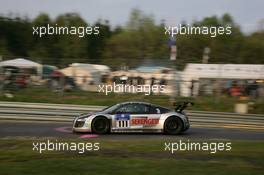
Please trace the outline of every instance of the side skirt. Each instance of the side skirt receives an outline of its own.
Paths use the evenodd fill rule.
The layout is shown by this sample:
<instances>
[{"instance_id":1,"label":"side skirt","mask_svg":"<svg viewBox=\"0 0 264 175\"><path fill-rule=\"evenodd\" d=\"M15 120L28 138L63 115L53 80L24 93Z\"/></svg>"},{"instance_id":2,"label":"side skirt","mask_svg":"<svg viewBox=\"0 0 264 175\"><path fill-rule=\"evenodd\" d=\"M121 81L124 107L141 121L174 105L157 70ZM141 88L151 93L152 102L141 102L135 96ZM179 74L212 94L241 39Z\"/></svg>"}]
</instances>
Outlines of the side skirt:
<instances>
[{"instance_id":1,"label":"side skirt","mask_svg":"<svg viewBox=\"0 0 264 175\"><path fill-rule=\"evenodd\" d=\"M161 133L164 131L161 129L122 129L112 128L111 131L113 133Z\"/></svg>"}]
</instances>

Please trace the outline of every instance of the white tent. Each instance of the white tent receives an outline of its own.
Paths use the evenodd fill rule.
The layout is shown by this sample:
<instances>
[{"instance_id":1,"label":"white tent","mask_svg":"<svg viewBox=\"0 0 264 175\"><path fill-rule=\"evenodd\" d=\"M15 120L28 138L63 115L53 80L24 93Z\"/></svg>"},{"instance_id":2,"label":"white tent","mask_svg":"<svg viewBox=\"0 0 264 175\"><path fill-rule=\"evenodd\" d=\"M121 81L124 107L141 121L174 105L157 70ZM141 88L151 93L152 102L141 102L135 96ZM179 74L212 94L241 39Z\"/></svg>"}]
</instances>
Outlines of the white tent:
<instances>
[{"instance_id":1,"label":"white tent","mask_svg":"<svg viewBox=\"0 0 264 175\"><path fill-rule=\"evenodd\" d=\"M23 58L16 58L18 59L8 60L0 62L0 67L5 66L14 66L20 68L38 68L42 66L41 64L28 60L27 60Z\"/></svg>"},{"instance_id":2,"label":"white tent","mask_svg":"<svg viewBox=\"0 0 264 175\"><path fill-rule=\"evenodd\" d=\"M95 85L96 89L98 84L100 84L102 75L106 75L110 73L110 69L108 66L102 65L89 64L77 63L73 63L68 67L60 70L63 74L67 76L72 77L75 79L76 84L80 86L83 90L88 90L88 88L90 88L89 90L91 90L92 85Z\"/></svg>"},{"instance_id":3,"label":"white tent","mask_svg":"<svg viewBox=\"0 0 264 175\"><path fill-rule=\"evenodd\" d=\"M77 63L73 63L69 66L73 67L78 68L85 70L88 70L90 72L94 72L102 74L106 74L110 73L110 68L108 66L104 65L93 64Z\"/></svg>"}]
</instances>

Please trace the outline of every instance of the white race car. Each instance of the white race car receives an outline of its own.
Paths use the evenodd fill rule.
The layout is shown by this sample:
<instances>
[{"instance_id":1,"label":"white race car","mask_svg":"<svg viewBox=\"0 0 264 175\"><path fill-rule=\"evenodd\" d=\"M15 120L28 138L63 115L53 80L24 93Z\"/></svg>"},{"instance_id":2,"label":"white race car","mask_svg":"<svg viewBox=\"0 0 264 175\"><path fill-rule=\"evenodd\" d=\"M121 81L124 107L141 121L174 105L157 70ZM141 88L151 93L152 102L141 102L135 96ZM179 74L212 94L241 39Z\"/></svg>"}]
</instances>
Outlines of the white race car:
<instances>
[{"instance_id":1,"label":"white race car","mask_svg":"<svg viewBox=\"0 0 264 175\"><path fill-rule=\"evenodd\" d=\"M187 130L190 126L188 118L183 110L192 103L188 102L182 102L177 104L174 110L155 105L149 103L139 102L126 102L124 103L120 103L106 108L99 112L92 114L82 114L74 119L73 126L73 132L90 132L98 134L104 134L112 132L161 132L167 134L178 134L182 132Z\"/></svg>"}]
</instances>

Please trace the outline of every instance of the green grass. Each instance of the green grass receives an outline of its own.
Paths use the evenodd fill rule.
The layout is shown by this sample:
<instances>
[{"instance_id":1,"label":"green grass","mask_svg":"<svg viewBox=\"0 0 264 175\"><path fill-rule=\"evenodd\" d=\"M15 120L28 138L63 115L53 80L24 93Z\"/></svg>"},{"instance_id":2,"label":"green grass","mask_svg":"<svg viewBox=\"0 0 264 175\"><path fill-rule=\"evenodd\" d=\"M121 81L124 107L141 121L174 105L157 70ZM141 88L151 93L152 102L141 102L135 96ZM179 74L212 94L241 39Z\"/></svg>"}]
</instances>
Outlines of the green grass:
<instances>
[{"instance_id":1,"label":"green grass","mask_svg":"<svg viewBox=\"0 0 264 175\"><path fill-rule=\"evenodd\" d=\"M65 141L84 142L100 142L100 151L96 152L90 152L83 154L78 154L74 152L47 152L40 154L36 152L32 151L32 142L37 140L8 140L0 139L0 174L9 175L17 174L22 175L39 174L37 175L56 174L61 174L66 175L75 174L82 175L87 174L91 175L96 174L102 175L107 174L126 174L130 175L139 174L168 174L212 174L216 175L227 174L237 174L241 175L252 174L263 174L264 168L263 152L264 141L232 141L232 150L228 152L219 152L215 154L211 154L207 152L177 152L173 155L164 151L164 141L150 140L117 141L89 140L67 140Z\"/></svg>"},{"instance_id":2,"label":"green grass","mask_svg":"<svg viewBox=\"0 0 264 175\"><path fill-rule=\"evenodd\" d=\"M102 93L92 92L77 91L71 92L66 92L65 91L63 95L57 92L53 92L47 89L37 88L28 88L15 92L13 98L8 98L0 94L0 101L7 101L30 102L53 103L73 104L90 105L100 105L105 106L112 105L116 103L127 101L143 101L161 105L166 106L172 107L169 96L163 95L158 95L148 96L141 94L112 94L106 95ZM186 98L180 97L175 100L179 101L186 100L192 101L196 104L191 108L187 108L194 110L214 111L225 112L233 112L235 103L246 103L249 101L241 101L237 98L223 97L215 98L217 97L208 97ZM264 103L263 99L261 100L257 100L251 101L255 104L249 112L252 113L257 113L264 114L264 109L263 107Z\"/></svg>"}]
</instances>

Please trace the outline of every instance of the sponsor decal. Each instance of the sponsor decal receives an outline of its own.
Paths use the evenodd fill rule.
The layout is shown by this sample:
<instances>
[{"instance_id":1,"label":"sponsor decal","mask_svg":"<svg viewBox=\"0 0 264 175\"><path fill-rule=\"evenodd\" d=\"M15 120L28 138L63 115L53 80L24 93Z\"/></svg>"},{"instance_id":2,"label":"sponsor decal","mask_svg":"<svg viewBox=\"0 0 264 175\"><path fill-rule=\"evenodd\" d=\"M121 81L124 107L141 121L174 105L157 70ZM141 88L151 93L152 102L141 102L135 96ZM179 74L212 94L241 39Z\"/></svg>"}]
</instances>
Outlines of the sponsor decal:
<instances>
[{"instance_id":1,"label":"sponsor decal","mask_svg":"<svg viewBox=\"0 0 264 175\"><path fill-rule=\"evenodd\" d=\"M131 120L131 124L134 125L157 125L159 123L159 119L157 118L150 118L144 117L140 117L138 118L134 118Z\"/></svg>"},{"instance_id":2,"label":"sponsor decal","mask_svg":"<svg viewBox=\"0 0 264 175\"><path fill-rule=\"evenodd\" d=\"M130 114L116 114L115 116L115 120L130 120Z\"/></svg>"}]
</instances>

